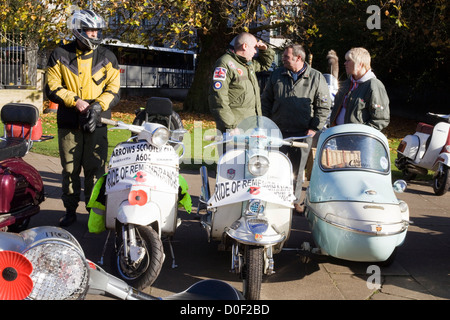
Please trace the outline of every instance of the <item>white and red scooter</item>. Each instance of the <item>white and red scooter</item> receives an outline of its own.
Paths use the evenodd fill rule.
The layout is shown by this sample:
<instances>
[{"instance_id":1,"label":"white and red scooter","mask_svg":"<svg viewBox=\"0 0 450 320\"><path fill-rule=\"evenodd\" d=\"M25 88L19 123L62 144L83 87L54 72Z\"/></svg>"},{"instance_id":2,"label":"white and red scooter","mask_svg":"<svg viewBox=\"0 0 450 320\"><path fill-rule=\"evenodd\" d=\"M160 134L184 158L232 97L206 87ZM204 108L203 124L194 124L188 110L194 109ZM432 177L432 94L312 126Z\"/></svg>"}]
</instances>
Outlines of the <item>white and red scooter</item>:
<instances>
[{"instance_id":1,"label":"white and red scooter","mask_svg":"<svg viewBox=\"0 0 450 320\"><path fill-rule=\"evenodd\" d=\"M397 150L398 154L395 164L398 169L403 171L405 179L414 179L417 174L427 174L428 170L434 171L433 180L433 188L436 195L443 195L450 189L450 115L434 114L428 112L428 116L434 117L436 124L432 125L420 122L417 126L416 131L413 135L407 135L401 142Z\"/></svg>"}]
</instances>

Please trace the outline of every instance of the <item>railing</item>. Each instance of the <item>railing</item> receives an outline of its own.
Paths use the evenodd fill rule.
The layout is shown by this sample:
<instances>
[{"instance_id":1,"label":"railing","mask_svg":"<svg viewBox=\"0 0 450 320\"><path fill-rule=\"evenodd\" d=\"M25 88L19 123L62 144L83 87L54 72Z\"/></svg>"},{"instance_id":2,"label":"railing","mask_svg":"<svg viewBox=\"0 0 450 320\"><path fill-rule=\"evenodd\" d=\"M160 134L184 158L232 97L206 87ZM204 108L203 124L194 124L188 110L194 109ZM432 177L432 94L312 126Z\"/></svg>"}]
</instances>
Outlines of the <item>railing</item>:
<instances>
[{"instance_id":1,"label":"railing","mask_svg":"<svg viewBox=\"0 0 450 320\"><path fill-rule=\"evenodd\" d=\"M36 86L37 74L37 65L36 61L37 53L37 49L33 49L27 46L21 34L6 34L0 33L0 89L33 87Z\"/></svg>"}]
</instances>

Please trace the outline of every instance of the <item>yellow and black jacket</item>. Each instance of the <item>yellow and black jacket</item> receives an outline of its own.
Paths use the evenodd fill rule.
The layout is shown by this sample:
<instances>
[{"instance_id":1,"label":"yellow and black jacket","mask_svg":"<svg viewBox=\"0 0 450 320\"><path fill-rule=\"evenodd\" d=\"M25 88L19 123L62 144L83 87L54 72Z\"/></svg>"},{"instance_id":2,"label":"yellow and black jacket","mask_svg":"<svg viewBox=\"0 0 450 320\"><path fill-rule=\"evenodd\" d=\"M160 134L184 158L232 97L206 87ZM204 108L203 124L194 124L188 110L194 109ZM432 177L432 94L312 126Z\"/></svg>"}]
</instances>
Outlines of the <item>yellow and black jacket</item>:
<instances>
[{"instance_id":1,"label":"yellow and black jacket","mask_svg":"<svg viewBox=\"0 0 450 320\"><path fill-rule=\"evenodd\" d=\"M120 71L117 60L113 53L104 47L99 46L96 50L92 50L84 52L76 48L76 40L66 45L60 46L53 51L49 59L47 66L47 83L45 88L46 94L49 100L58 104L57 118L58 128L64 128L75 129L79 127L79 114L75 107L76 100L82 99L91 103L95 101L99 102L103 111L101 116L107 118L111 118L111 108L115 106L119 102L120 78Z\"/></svg>"}]
</instances>

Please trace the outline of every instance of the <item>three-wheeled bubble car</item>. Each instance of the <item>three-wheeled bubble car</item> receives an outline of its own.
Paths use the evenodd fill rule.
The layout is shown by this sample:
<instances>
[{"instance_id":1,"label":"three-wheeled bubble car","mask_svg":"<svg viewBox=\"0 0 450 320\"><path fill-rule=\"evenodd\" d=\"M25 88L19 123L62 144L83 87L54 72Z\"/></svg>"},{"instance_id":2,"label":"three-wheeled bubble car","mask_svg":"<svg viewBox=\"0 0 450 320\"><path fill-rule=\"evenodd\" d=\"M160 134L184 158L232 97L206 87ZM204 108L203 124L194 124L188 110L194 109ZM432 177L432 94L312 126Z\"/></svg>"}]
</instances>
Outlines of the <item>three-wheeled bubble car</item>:
<instances>
[{"instance_id":1,"label":"three-wheeled bubble car","mask_svg":"<svg viewBox=\"0 0 450 320\"><path fill-rule=\"evenodd\" d=\"M315 243L323 254L346 260L364 262L392 262L398 247L404 242L409 224L409 208L405 202L397 199L391 179L389 146L386 138L381 132L366 125L356 124L346 124L333 127L324 131L319 138L309 186L306 192L305 207L305 215L309 223Z\"/></svg>"}]
</instances>

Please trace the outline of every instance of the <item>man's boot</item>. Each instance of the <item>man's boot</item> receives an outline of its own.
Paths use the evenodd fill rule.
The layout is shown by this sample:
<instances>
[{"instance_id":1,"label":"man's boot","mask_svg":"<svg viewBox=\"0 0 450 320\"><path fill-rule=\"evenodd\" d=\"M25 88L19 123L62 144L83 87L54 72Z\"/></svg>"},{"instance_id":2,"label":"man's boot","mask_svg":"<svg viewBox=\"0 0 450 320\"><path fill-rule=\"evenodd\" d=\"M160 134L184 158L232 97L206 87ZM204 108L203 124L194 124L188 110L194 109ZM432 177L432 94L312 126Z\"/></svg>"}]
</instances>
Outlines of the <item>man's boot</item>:
<instances>
[{"instance_id":1,"label":"man's boot","mask_svg":"<svg viewBox=\"0 0 450 320\"><path fill-rule=\"evenodd\" d=\"M69 226L77 220L76 213L76 211L68 210L67 210L65 215L60 219L59 224L61 227L65 227Z\"/></svg>"}]
</instances>

